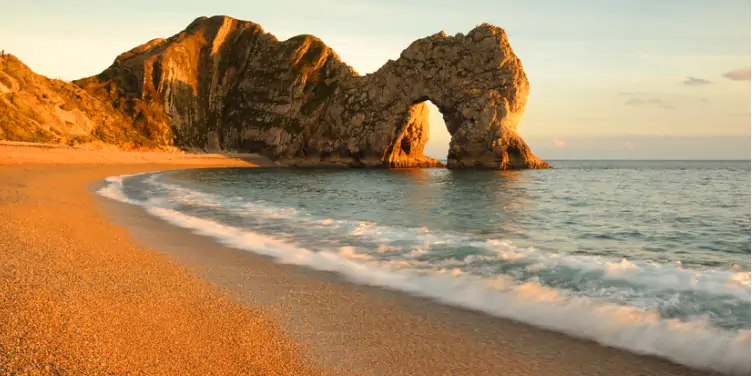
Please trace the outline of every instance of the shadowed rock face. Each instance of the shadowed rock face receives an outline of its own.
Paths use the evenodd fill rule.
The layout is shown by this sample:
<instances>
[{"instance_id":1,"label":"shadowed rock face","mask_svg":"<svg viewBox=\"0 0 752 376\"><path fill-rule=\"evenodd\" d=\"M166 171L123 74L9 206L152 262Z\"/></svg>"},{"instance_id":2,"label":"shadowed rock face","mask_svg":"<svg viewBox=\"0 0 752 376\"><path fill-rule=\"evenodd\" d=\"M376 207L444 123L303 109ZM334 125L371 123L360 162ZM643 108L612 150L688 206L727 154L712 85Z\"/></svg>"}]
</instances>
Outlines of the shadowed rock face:
<instances>
[{"instance_id":1,"label":"shadowed rock face","mask_svg":"<svg viewBox=\"0 0 752 376\"><path fill-rule=\"evenodd\" d=\"M295 165L343 164L361 166L420 167L441 165L437 161L422 154L428 138L428 110L424 102L430 99L441 110L452 138L448 158L449 168L477 167L507 169L548 167L546 163L536 158L515 131L527 99L529 85L520 61L514 54L502 29L485 23L467 34L448 37L442 33L413 42L396 61L390 61L372 75L360 76L319 39L307 34L281 42L256 24L220 16L197 19L183 32L166 40L153 40L119 56L112 66L99 75L77 81L78 85L132 118L134 127L159 143L210 149L229 149L260 153L283 163Z\"/></svg>"}]
</instances>

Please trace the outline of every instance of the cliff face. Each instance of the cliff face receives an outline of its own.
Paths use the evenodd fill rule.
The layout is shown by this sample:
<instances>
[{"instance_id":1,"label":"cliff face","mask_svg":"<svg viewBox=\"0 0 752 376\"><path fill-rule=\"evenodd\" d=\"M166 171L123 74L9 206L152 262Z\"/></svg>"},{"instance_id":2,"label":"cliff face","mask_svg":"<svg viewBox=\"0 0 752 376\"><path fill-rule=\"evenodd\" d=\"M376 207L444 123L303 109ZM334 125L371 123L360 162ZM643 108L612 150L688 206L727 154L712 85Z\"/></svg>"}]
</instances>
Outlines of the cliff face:
<instances>
[{"instance_id":1,"label":"cliff face","mask_svg":"<svg viewBox=\"0 0 752 376\"><path fill-rule=\"evenodd\" d=\"M524 110L529 86L520 61L514 54L502 29L485 23L466 35L448 36L441 33L415 41L394 61L390 61L372 75L360 76L319 39L305 34L281 42L256 24L219 16L197 19L182 32L168 39L156 39L118 56L113 65L99 75L74 82L101 102L107 113L114 113L134 132L156 144L198 147L210 150L227 149L259 153L285 164L298 165L341 164L361 166L420 167L440 165L437 161L422 154L428 138L428 110L424 102L429 99L439 107L452 137L448 159L449 168L478 167L506 169L547 167L546 163L536 158L515 131Z\"/></svg>"},{"instance_id":2,"label":"cliff face","mask_svg":"<svg viewBox=\"0 0 752 376\"><path fill-rule=\"evenodd\" d=\"M332 97L339 83L356 77L356 73L319 39L306 35L281 42L256 24L227 17L198 18L182 32L166 40L153 40L117 57L113 65L99 75L74 82L89 92L134 117L152 134L167 143L171 141L177 145L213 149L230 149L260 153L278 160L288 160L295 156L306 157L304 148L310 135L323 128L320 111Z\"/></svg>"}]
</instances>

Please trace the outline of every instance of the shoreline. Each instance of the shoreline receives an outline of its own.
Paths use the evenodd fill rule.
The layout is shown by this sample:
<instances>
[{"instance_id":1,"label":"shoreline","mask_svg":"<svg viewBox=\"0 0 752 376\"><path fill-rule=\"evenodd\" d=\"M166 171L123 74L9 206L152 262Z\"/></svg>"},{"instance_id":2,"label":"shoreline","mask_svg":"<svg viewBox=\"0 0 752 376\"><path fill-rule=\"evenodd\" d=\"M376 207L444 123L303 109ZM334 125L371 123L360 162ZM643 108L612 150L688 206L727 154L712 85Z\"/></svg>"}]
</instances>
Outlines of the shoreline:
<instances>
[{"instance_id":1,"label":"shoreline","mask_svg":"<svg viewBox=\"0 0 752 376\"><path fill-rule=\"evenodd\" d=\"M142 207L126 204L102 197L103 203L113 219L119 221L137 237L160 251L177 258L203 279L232 290L244 301L274 308L280 320L312 349L319 349L310 355L329 368L369 375L410 373L423 375L450 374L526 374L524 370L536 369L533 374L596 375L604 373L635 374L708 375L714 372L693 370L652 355L642 355L508 319L461 307L443 304L431 298L415 296L401 291L355 283L336 272L319 271L303 266L279 263L271 257L221 245L211 238L171 224L146 212ZM610 363L624 363L612 368L601 368L605 359ZM400 328L401 332L381 337L391 328ZM409 355L400 351L410 348ZM335 332L340 339L331 339ZM453 343L450 351L446 343Z\"/></svg>"},{"instance_id":2,"label":"shoreline","mask_svg":"<svg viewBox=\"0 0 752 376\"><path fill-rule=\"evenodd\" d=\"M0 211L14 220L0 227L0 242L11 240L34 246L34 236L29 237L28 230L37 231L39 217L62 228L47 227L51 237L64 238L71 246L57 250L54 242L46 241L44 251L54 250L60 260L55 266L63 269L76 266L71 273L84 275L97 270L96 278L113 279L118 272L76 255L89 239L85 236L74 237L62 230L76 229L76 233L99 229L95 240L126 253L135 253L155 264L145 271L170 270L191 283L211 286L202 291L201 302L226 299L218 312L237 312L241 316L260 311L283 329L278 341L302 342L303 347L289 346L299 350L285 353L291 359L309 359L333 373L374 375L397 374L428 375L456 374L557 375L643 374L662 375L707 375L712 373L692 370L655 357L640 355L465 309L445 305L396 291L354 284L333 273L274 263L271 258L222 246L207 238L169 224L145 212L142 208L97 196L93 190L105 177L130 173L200 167L220 167L216 160L206 163L191 164L182 159L168 164L145 162L134 164L113 157L99 166L44 164L22 161L13 166L3 165L2 156L5 146L0 146ZM123 338L140 334L108 327L116 324L131 329L148 318L117 315L100 318L99 332L120 335L105 341L96 339L81 349L64 344L38 347L31 355L44 354L74 368L76 359L92 351L87 346L117 353L129 349ZM106 306L108 301L122 301L124 292L139 294L138 288L153 289L132 279L120 283L122 290L103 292L98 301ZM46 329L63 338L76 338L69 327L37 321L34 329ZM181 331L199 344L222 340L202 332ZM39 304L23 285L7 290L26 298L25 305ZM187 356L174 361L173 367L197 363L191 370L200 370L202 361ZM101 307L78 304L76 308L83 317L91 317ZM68 323L79 320L59 304L51 306L62 311L56 316ZM57 281L42 264L41 271L30 270L40 279ZM81 215L95 218L96 226L88 226L72 222ZM159 309L159 301L146 296L139 307ZM181 311L173 315L183 314L198 320L195 325L213 325L194 313ZM13 345L7 329L5 337L0 333L0 350ZM166 280L158 273L142 277L162 286ZM15 205L26 205L40 213L30 214L11 209ZM258 165L243 161L229 160L225 167ZM168 333L182 330L169 321L161 329ZM121 361L118 370L135 371L134 364ZM18 317L18 308L8 304L8 310L0 313ZM100 250L97 256L113 262L114 255ZM10 264L19 269L29 268L20 262L25 258L18 258ZM20 321L0 320L0 325L12 328ZM62 217L65 208L76 208L74 217ZM142 265L129 265L133 273L143 274ZM187 285L178 284L174 293L184 294ZM6 273L0 275L0 286L10 281ZM64 190L51 188L59 181L65 181ZM229 333L233 341L243 341L242 335ZM180 353L191 352L190 347L170 350ZM57 212L58 217L50 219L45 210ZM23 204L27 198L37 199L32 204ZM222 367L233 367L229 358ZM96 338L98 333L90 328L89 334ZM185 324L186 317L173 319ZM28 339L38 335L26 332ZM132 360L133 355L124 355L124 359ZM64 283L51 289L68 287ZM51 294L45 299L60 299ZM160 348L155 353L163 353L167 348Z\"/></svg>"},{"instance_id":3,"label":"shoreline","mask_svg":"<svg viewBox=\"0 0 752 376\"><path fill-rule=\"evenodd\" d=\"M270 257L224 246L205 236L195 234L151 215L142 208L101 197L103 207L113 220L130 229L134 236L158 250L175 258L201 278L233 291L237 299L270 308L285 328L314 351L308 355L328 369L365 375L465 375L495 374L516 375L592 375L610 374L631 375L715 375L712 371L694 370L658 357L634 353L507 319L464 308L442 304L429 298L414 296L404 292L353 283L335 272L317 271L306 267L277 263Z\"/></svg>"}]
</instances>

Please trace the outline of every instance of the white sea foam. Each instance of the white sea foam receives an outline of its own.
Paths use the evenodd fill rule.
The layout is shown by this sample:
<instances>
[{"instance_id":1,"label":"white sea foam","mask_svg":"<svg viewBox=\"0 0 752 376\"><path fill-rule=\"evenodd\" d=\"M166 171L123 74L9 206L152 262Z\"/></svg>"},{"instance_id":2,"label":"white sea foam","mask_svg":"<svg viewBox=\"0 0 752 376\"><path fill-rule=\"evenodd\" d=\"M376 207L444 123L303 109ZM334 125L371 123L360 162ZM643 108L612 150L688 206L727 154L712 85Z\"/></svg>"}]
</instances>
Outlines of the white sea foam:
<instances>
[{"instance_id":1,"label":"white sea foam","mask_svg":"<svg viewBox=\"0 0 752 376\"><path fill-rule=\"evenodd\" d=\"M497 252L499 259L523 261L537 270L561 267L566 267L583 272L590 272L594 271L603 273L602 279L627 281L633 284L638 284L654 289L682 291L695 291L708 293L716 295L727 294L746 301L750 301L750 272L707 268L703 269L692 269L684 268L679 262L674 264L635 260L615 259L601 256L558 254L541 252L531 248L523 249L515 247L507 242L494 240L490 240L479 246L484 246ZM463 262L471 262L476 260L467 259Z\"/></svg>"},{"instance_id":2,"label":"white sea foam","mask_svg":"<svg viewBox=\"0 0 752 376\"><path fill-rule=\"evenodd\" d=\"M211 237L228 246L272 257L280 263L300 265L323 271L336 272L354 282L399 290L416 295L428 297L444 303L460 306L593 340L602 344L625 349L638 353L656 355L688 366L737 374L747 374L750 366L750 330L735 332L716 328L701 318L685 321L663 319L657 312L580 297L572 297L557 290L532 282L522 284L502 276L482 277L464 273L458 268L430 271L413 269L408 261L378 261L356 252L354 248L344 247L334 251L315 252L277 238L185 214L168 208L152 206L147 202L139 202L129 199L122 191L123 177L114 177L107 180L108 185L99 190L99 194L120 201L143 206L151 214L198 234ZM609 267L617 272L640 270L643 265L619 263ZM657 277L652 272L639 275L652 283ZM505 256L509 259L530 257L531 252ZM550 266L545 258L535 265ZM573 261L562 257L566 264Z\"/></svg>"},{"instance_id":3,"label":"white sea foam","mask_svg":"<svg viewBox=\"0 0 752 376\"><path fill-rule=\"evenodd\" d=\"M382 244L376 248L377 252L396 251L400 248L389 245L396 241L413 243L413 247L402 256L412 258L425 254L431 245L446 244L469 245L493 252L487 255L472 255L460 260L444 260L434 263L439 268L451 268L496 261L518 264L527 271L539 271L569 268L576 274L598 272L603 280L624 281L654 291L702 292L714 295L730 295L737 299L750 301L750 271L733 269L693 268L684 268L680 261L674 264L622 259L593 255L577 255L543 252L533 248L520 248L504 240L475 241L468 235L432 232L425 228L409 228L385 226L363 221L340 220L316 217L293 208L270 205L260 202L249 202L239 198L226 198L209 193L200 192L158 180L158 175L154 174L145 181L160 189L166 190L171 201L185 204L217 209L261 219L286 221L286 227L319 228L338 233L347 232L350 236L368 238ZM117 186L122 186L122 179L128 176L108 178ZM104 187L112 190L111 195L122 195L116 188ZM123 195L122 199L129 199Z\"/></svg>"},{"instance_id":4,"label":"white sea foam","mask_svg":"<svg viewBox=\"0 0 752 376\"><path fill-rule=\"evenodd\" d=\"M426 228L398 228L380 225L366 221L337 220L330 218L323 218L314 216L293 208L269 205L259 201L251 202L245 201L240 198L226 198L208 193L199 192L175 185L158 181L156 175L147 179L147 183L169 192L169 196L172 201L183 204L213 208L217 208L236 215L245 216L256 218L289 221L288 226L299 226L307 228L318 228L327 229L341 233L345 232L351 236L363 237L386 243L394 241L419 241L423 243L429 242L435 244L464 240L468 237L455 234L435 233Z\"/></svg>"},{"instance_id":5,"label":"white sea foam","mask_svg":"<svg viewBox=\"0 0 752 376\"><path fill-rule=\"evenodd\" d=\"M131 199L127 197L123 190L123 183L124 179L144 174L143 172L138 174L131 174L115 176L110 177L106 178L104 186L99 189L97 193L103 196L119 201L126 203L140 205L141 203Z\"/></svg>"}]
</instances>

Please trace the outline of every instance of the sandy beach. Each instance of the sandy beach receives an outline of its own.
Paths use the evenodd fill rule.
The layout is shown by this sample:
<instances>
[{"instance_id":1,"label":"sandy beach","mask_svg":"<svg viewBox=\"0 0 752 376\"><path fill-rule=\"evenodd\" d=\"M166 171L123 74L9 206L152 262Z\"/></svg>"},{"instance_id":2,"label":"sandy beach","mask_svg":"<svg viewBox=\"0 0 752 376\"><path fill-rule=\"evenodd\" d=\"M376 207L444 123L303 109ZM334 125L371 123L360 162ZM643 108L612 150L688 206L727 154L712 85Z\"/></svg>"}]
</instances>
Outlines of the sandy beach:
<instances>
[{"instance_id":1,"label":"sandy beach","mask_svg":"<svg viewBox=\"0 0 752 376\"><path fill-rule=\"evenodd\" d=\"M112 225L100 214L96 197L89 188L92 182L112 174L175 168L175 164L197 167L223 165L229 166L252 165L247 161L215 157L206 158L157 155L134 155L100 152L99 167L90 162L82 165L93 152L56 148L0 146L0 259L0 374L46 374L50 375L137 374L162 375L193 374L265 374L306 375L323 374L306 362L298 345L259 309L228 299L222 291L193 276L167 258L132 241L126 230ZM173 158L173 164L156 164L168 158ZM149 165L134 165L136 160L148 161ZM34 156L25 161L20 156Z\"/></svg>"},{"instance_id":2,"label":"sandy beach","mask_svg":"<svg viewBox=\"0 0 752 376\"><path fill-rule=\"evenodd\" d=\"M229 248L165 223L137 208L97 196L93 191L107 176L181 168L274 166L268 161L253 155L198 155L167 153L136 153L0 144L0 335L0 374L138 374L305 375L320 374L421 375L708 375L653 357L642 356L510 321L391 291L349 283L336 275L273 262L268 258Z\"/></svg>"}]
</instances>

